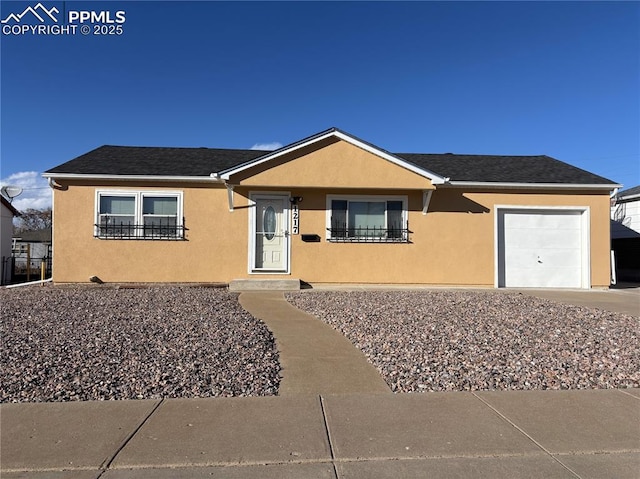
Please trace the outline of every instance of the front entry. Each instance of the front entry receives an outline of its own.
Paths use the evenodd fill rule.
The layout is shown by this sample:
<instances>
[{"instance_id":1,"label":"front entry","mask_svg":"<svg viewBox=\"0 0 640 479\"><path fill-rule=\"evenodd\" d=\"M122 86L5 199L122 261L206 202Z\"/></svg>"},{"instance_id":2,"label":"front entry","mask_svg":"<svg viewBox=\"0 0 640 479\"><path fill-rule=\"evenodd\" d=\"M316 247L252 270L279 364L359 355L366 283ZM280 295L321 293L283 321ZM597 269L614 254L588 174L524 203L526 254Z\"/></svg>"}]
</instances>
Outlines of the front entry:
<instances>
[{"instance_id":1,"label":"front entry","mask_svg":"<svg viewBox=\"0 0 640 479\"><path fill-rule=\"evenodd\" d=\"M250 268L252 272L288 272L289 242L289 212L288 208L289 202L289 195L279 194L257 194L251 196L254 203L250 232L252 237L251 256L251 263Z\"/></svg>"}]
</instances>

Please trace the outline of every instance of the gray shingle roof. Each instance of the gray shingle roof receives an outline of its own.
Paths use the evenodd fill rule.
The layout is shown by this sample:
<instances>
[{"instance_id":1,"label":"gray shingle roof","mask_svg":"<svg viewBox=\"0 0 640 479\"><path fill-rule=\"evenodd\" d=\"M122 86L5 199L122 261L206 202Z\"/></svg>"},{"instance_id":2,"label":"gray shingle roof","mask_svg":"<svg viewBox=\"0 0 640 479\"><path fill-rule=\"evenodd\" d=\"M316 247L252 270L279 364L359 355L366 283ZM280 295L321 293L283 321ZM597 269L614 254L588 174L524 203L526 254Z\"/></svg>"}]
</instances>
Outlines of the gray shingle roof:
<instances>
[{"instance_id":1,"label":"gray shingle roof","mask_svg":"<svg viewBox=\"0 0 640 479\"><path fill-rule=\"evenodd\" d=\"M199 176L208 177L210 174L262 156L269 152L256 150L196 148L148 147L111 146L105 145L49 170L44 173L58 173L96 175L131 175L154 176Z\"/></svg>"},{"instance_id":2,"label":"gray shingle roof","mask_svg":"<svg viewBox=\"0 0 640 479\"><path fill-rule=\"evenodd\" d=\"M614 184L612 181L545 155L533 156L462 155L452 154L409 154L401 153L396 155L418 166L435 172L442 176L449 177L451 181L478 182L522 183L598 184Z\"/></svg>"},{"instance_id":3,"label":"gray shingle roof","mask_svg":"<svg viewBox=\"0 0 640 479\"><path fill-rule=\"evenodd\" d=\"M22 242L45 243L50 243L52 240L52 227L42 229L33 231L26 231L14 235L14 238L19 238Z\"/></svg>"},{"instance_id":4,"label":"gray shingle roof","mask_svg":"<svg viewBox=\"0 0 640 479\"><path fill-rule=\"evenodd\" d=\"M640 195L640 185L634 187L632 187L619 192L618 191L617 197L622 198L633 196Z\"/></svg>"},{"instance_id":5,"label":"gray shingle roof","mask_svg":"<svg viewBox=\"0 0 640 479\"><path fill-rule=\"evenodd\" d=\"M145 147L110 146L105 145L49 170L46 174L125 175L203 177L240 165L270 153L266 151L230 149ZM598 184L614 184L615 182L547 156L511 156L401 153L394 155L417 166L454 181L516 183Z\"/></svg>"}]
</instances>

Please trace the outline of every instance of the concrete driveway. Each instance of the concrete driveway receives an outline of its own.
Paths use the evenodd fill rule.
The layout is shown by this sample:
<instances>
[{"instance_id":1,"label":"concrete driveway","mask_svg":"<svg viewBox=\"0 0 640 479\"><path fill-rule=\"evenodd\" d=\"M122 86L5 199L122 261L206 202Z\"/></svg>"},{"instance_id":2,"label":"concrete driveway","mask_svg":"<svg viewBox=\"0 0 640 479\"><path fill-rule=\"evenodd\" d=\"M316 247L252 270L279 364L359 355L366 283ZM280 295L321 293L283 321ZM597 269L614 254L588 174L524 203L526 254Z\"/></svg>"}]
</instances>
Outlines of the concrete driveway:
<instances>
[{"instance_id":1,"label":"concrete driveway","mask_svg":"<svg viewBox=\"0 0 640 479\"><path fill-rule=\"evenodd\" d=\"M568 304L606 310L640 317L640 287L633 288L602 290L581 290L523 289L515 290L525 294ZM514 291L512 288L504 291Z\"/></svg>"}]
</instances>

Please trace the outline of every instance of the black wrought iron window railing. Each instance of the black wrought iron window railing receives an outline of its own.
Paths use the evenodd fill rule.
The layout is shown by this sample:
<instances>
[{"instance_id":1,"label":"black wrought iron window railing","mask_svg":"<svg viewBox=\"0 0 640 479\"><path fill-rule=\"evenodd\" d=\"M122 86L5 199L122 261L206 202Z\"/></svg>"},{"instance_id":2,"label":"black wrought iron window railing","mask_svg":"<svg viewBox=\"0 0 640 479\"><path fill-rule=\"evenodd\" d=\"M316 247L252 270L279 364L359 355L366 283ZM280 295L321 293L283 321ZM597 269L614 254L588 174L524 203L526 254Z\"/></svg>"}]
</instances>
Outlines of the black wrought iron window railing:
<instances>
[{"instance_id":1,"label":"black wrought iron window railing","mask_svg":"<svg viewBox=\"0 0 640 479\"><path fill-rule=\"evenodd\" d=\"M366 226L350 227L343 225L334 224L331 228L328 228L329 234L329 241L334 242L355 242L388 243L398 243L409 242L409 237L410 231L407 223L406 227L399 227Z\"/></svg>"},{"instance_id":2,"label":"black wrought iron window railing","mask_svg":"<svg viewBox=\"0 0 640 479\"><path fill-rule=\"evenodd\" d=\"M177 224L174 219L166 222L156 221L144 224L136 224L110 221L110 218L102 218L102 223L94 225L95 229L95 237L103 239L132 239L155 240L180 240L184 239L186 229L183 222L182 224Z\"/></svg>"}]
</instances>

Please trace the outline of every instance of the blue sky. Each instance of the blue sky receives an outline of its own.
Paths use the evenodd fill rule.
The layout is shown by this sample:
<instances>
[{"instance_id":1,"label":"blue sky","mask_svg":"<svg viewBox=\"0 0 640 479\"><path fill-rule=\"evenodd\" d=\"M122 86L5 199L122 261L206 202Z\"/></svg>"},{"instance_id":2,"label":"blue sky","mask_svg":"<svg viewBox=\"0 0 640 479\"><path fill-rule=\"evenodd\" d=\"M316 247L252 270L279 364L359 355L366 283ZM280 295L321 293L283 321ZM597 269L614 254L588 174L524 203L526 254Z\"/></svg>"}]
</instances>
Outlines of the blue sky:
<instances>
[{"instance_id":1,"label":"blue sky","mask_svg":"<svg viewBox=\"0 0 640 479\"><path fill-rule=\"evenodd\" d=\"M41 2L47 8L57 7L62 18L70 11L125 11L122 35L1 35L1 182L24 185L26 191L13 202L19 208L47 206L49 193L39 176L42 172L101 145L182 146L232 148L287 144L334 126L393 152L549 155L629 186L640 184L640 2L150 2ZM38 2L1 2L1 19Z\"/></svg>"}]
</instances>

